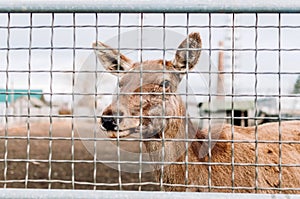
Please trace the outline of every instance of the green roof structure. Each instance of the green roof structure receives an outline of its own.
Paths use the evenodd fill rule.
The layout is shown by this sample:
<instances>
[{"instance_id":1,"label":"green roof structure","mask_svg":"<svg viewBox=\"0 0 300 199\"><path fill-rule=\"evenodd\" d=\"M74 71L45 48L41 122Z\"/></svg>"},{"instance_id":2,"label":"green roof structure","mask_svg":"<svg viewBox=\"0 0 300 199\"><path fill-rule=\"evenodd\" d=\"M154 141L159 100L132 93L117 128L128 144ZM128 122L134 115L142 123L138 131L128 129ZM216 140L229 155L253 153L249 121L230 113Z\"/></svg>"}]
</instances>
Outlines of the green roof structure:
<instances>
[{"instance_id":1,"label":"green roof structure","mask_svg":"<svg viewBox=\"0 0 300 199\"><path fill-rule=\"evenodd\" d=\"M18 89L13 89L15 90L10 89L6 90L7 89L0 89L0 103L5 103L7 101L9 103L13 101L14 101L20 97L25 96L29 96L33 98L41 99L42 97L42 90L34 89L36 90Z\"/></svg>"}]
</instances>

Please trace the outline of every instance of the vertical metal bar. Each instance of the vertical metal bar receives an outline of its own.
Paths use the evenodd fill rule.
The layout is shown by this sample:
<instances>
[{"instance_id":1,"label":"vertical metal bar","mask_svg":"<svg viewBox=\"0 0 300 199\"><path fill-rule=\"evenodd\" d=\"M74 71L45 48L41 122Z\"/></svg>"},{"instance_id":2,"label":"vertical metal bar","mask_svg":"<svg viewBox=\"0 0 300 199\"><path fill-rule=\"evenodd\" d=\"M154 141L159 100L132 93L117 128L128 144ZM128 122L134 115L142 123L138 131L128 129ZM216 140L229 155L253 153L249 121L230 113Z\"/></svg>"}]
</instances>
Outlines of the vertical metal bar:
<instances>
[{"instance_id":1,"label":"vertical metal bar","mask_svg":"<svg viewBox=\"0 0 300 199\"><path fill-rule=\"evenodd\" d=\"M188 86L189 78L188 74L189 66L189 53L191 46L190 48L189 41L189 13L187 13L186 16L186 37L187 41L186 60L186 75L185 94L185 108L186 106L185 115L185 135L184 135L186 140L189 138L188 133L189 116L188 111ZM188 178L189 174L188 169L188 141L185 141L185 183L184 181L186 188L188 184Z\"/></svg>"},{"instance_id":2,"label":"vertical metal bar","mask_svg":"<svg viewBox=\"0 0 300 199\"><path fill-rule=\"evenodd\" d=\"M25 188L29 187L28 186L29 173L30 155L30 127L31 109L30 105L31 101L31 67L32 49L31 51L32 43L32 18L33 14L31 12L30 14L30 20L29 35L29 39L28 58L28 90L27 94L28 98L27 105L27 119L26 123L27 127L27 140L26 157L26 161L25 180Z\"/></svg>"},{"instance_id":3,"label":"vertical metal bar","mask_svg":"<svg viewBox=\"0 0 300 199\"><path fill-rule=\"evenodd\" d=\"M143 134L142 132L143 130L142 123L143 117L142 119L143 114L143 110L142 105L143 97L144 96L140 95L140 111L139 109L140 115L139 121L140 123L140 130L139 153L139 182L141 185L142 181L141 179L142 175L142 157L143 159L142 153L143 155L142 150L143 142L140 140L143 138ZM143 29L144 17L143 13L140 13L139 21L140 31L140 37L139 44L138 48L140 48L139 53L139 60L141 64L143 60L142 56L143 48L142 50L143 44ZM140 88L142 89L143 81L142 76L142 72L140 74ZM141 191L141 187L139 184L138 190ZM141 89L141 91L142 93L143 91ZM142 66L141 69L142 70Z\"/></svg>"},{"instance_id":4,"label":"vertical metal bar","mask_svg":"<svg viewBox=\"0 0 300 199\"><path fill-rule=\"evenodd\" d=\"M257 108L258 110L257 101L258 96L257 98L258 92L257 94L258 82L257 72L258 68L258 15L256 12L255 17L255 73L254 71L255 79L255 97L254 102L255 114L254 112L255 118L254 117L255 125L255 191L257 194L258 188L258 176L259 172L257 164L258 164L258 121L256 117L258 116L258 113Z\"/></svg>"},{"instance_id":5,"label":"vertical metal bar","mask_svg":"<svg viewBox=\"0 0 300 199\"><path fill-rule=\"evenodd\" d=\"M117 140L117 149L118 167L118 176L119 190L122 190L122 178L121 161L120 144L119 129L118 127ZM118 18L118 56L117 58L118 66L117 70L119 71L120 70L121 58L120 46L121 44L121 29L122 15L123 14L119 13ZM120 79L118 75L117 78L117 125L120 126L120 87L119 89Z\"/></svg>"},{"instance_id":6,"label":"vertical metal bar","mask_svg":"<svg viewBox=\"0 0 300 199\"><path fill-rule=\"evenodd\" d=\"M209 39L209 62L209 91L208 98L209 110L213 110L211 106L212 106L212 94L211 96L212 90L212 68L212 64L211 60L212 56L212 24L211 13L209 13ZM208 123L209 121L208 130L208 162L211 163L212 159L211 158L211 152L212 148L211 143L212 135L211 137L212 125L211 111L209 111L208 114ZM208 166L208 191L211 192L211 177L212 170L211 165L210 163Z\"/></svg>"},{"instance_id":7,"label":"vertical metal bar","mask_svg":"<svg viewBox=\"0 0 300 199\"><path fill-rule=\"evenodd\" d=\"M4 155L4 188L8 187L7 186L7 179L8 161L7 162L8 155L8 103L9 97L8 92L9 76L9 72L8 72L10 64L10 58L9 60L10 52L10 17L11 17L10 13L8 13L7 18L7 40L6 42L7 46L6 63L6 87L5 106L5 139L4 146L5 150Z\"/></svg>"},{"instance_id":8,"label":"vertical metal bar","mask_svg":"<svg viewBox=\"0 0 300 199\"><path fill-rule=\"evenodd\" d=\"M235 81L235 43L235 15L233 12L232 17L232 36L231 34L232 40L232 55L231 53L232 59L232 77L231 75L232 84L231 95L232 93L231 100L231 108L232 106L231 115L231 135L232 139L231 146L231 159L232 171L231 180L232 188L232 192L235 192L234 185L234 161L235 163L234 154L234 115L234 95L235 91L234 87Z\"/></svg>"},{"instance_id":9,"label":"vertical metal bar","mask_svg":"<svg viewBox=\"0 0 300 199\"><path fill-rule=\"evenodd\" d=\"M166 15L167 14L163 13L163 81L165 81L166 64ZM162 110L163 108L162 113L162 115L165 116L166 112L166 91L165 84L163 84L163 93ZM166 121L167 120L163 119L163 129L165 129Z\"/></svg>"},{"instance_id":10,"label":"vertical metal bar","mask_svg":"<svg viewBox=\"0 0 300 199\"><path fill-rule=\"evenodd\" d=\"M282 94L281 85L281 46L281 15L279 12L278 17L278 26L279 24L278 31L278 91L279 97L278 95L279 103L279 113L278 117L279 121L279 128L278 126L279 134L279 164L278 162L279 170L279 183L278 185L279 189L279 193L281 193L282 183L282 136L281 121L282 123L281 114L281 92Z\"/></svg>"},{"instance_id":11,"label":"vertical metal bar","mask_svg":"<svg viewBox=\"0 0 300 199\"><path fill-rule=\"evenodd\" d=\"M93 182L94 184L93 189L96 190L97 186L96 187L97 179L97 126L98 128L97 121L97 100L98 86L97 88L98 81L98 77L97 66L98 68L97 60L97 56L95 56L95 72L94 70L95 76L95 93L94 114L94 139L93 163ZM99 14L95 13L95 29L96 33L95 37L96 44L98 41L98 37L99 33L98 32L98 15Z\"/></svg>"},{"instance_id":12,"label":"vertical metal bar","mask_svg":"<svg viewBox=\"0 0 300 199\"><path fill-rule=\"evenodd\" d=\"M72 115L71 134L71 161L72 159L71 167L72 179L71 181L72 185L72 189L75 189L75 165L74 161L75 157L74 150L75 152L74 139L75 134L74 125L74 114L75 96L74 92L75 86L75 77L76 59L76 13L74 13L72 14L73 24L73 50L72 55L73 53L72 60L72 72L73 70L72 77Z\"/></svg>"},{"instance_id":13,"label":"vertical metal bar","mask_svg":"<svg viewBox=\"0 0 300 199\"><path fill-rule=\"evenodd\" d=\"M48 185L48 189L51 189L52 184L51 183L52 175L52 146L53 142L52 139L53 133L52 135L53 127L53 117L52 119L53 112L52 107L53 109L53 102L52 104L53 98L53 63L53 57L54 39L54 23L55 15L53 12L51 15L51 29L50 48L51 46L50 55L50 96L50 103L49 101L50 110L49 121L50 119L49 134L49 146L48 151L49 149L48 162L49 166L48 173L48 181L49 179Z\"/></svg>"},{"instance_id":14,"label":"vertical metal bar","mask_svg":"<svg viewBox=\"0 0 300 199\"><path fill-rule=\"evenodd\" d=\"M162 131L162 135L161 142L162 140L161 157L161 166L160 171L161 175L160 176L160 190L162 191L164 190L163 185L164 187L163 177L164 179L164 171L165 161L164 163L165 157L165 128L166 122L164 117L162 120L162 127L163 125ZM162 110L162 116L165 117L165 102L163 99ZM166 23L166 15L167 14L163 13L163 24L165 27ZM164 95L163 97L165 97Z\"/></svg>"}]
</instances>

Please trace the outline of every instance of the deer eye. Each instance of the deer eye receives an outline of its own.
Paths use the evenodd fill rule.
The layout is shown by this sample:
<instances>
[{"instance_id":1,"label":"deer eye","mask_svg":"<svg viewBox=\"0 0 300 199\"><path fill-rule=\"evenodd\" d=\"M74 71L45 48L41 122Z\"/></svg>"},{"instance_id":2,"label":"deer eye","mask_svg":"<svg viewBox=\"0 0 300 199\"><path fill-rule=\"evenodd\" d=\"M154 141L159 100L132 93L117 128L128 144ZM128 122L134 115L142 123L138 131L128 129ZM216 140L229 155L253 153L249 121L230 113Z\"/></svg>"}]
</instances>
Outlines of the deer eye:
<instances>
[{"instance_id":1,"label":"deer eye","mask_svg":"<svg viewBox=\"0 0 300 199\"><path fill-rule=\"evenodd\" d=\"M166 80L165 80L160 83L160 87L169 88L171 84L170 81Z\"/></svg>"}]
</instances>

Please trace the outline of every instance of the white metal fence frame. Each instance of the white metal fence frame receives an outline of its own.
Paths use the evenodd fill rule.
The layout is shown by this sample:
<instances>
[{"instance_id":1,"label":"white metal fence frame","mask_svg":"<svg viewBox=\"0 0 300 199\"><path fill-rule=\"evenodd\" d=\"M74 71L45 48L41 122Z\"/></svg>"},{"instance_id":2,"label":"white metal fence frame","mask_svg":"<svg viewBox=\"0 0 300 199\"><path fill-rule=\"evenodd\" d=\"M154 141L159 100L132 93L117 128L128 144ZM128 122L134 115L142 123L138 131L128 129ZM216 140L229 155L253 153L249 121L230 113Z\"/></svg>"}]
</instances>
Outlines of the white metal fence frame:
<instances>
[{"instance_id":1,"label":"white metal fence frame","mask_svg":"<svg viewBox=\"0 0 300 199\"><path fill-rule=\"evenodd\" d=\"M20 1L10 0L0 1L0 13L87 13L91 12L100 13L279 13L300 13L300 3L290 0L285 1L277 0L270 2L264 2L247 0L239 2L235 1L213 1L207 0L203 1L193 0L168 0L164 1L158 0L145 1L129 0L125 2L121 1L101 0L103 1L91 0L82 1L78 0L57 1L25 0ZM263 194L245 194L189 193L137 192L107 191L80 191L74 190L70 191L66 190L40 190L24 189L20 190L10 189L0 189L0 194L1 198L16 198L20 197L27 198L49 198L80 198L84 197L97 198L158 198L183 198L213 198L217 197L226 198L256 198L260 197L269 198L300 198L300 195L285 195L277 194L273 195ZM30 131L29 125L27 130ZM27 138L30 140L29 135ZM5 138L5 136L0 138Z\"/></svg>"}]
</instances>

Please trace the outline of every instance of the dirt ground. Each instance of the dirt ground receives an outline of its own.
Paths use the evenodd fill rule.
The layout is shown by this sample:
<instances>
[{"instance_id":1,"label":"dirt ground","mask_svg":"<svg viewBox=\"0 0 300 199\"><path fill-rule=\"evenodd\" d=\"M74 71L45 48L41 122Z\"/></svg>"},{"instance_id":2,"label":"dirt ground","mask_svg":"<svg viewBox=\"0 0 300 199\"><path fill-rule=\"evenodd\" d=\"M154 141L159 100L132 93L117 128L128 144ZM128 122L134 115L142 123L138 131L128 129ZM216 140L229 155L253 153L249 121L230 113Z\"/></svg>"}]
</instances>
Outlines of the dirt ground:
<instances>
[{"instance_id":1,"label":"dirt ground","mask_svg":"<svg viewBox=\"0 0 300 199\"><path fill-rule=\"evenodd\" d=\"M93 161L93 157L86 149L81 140L78 139L72 140L72 123L66 119L53 121L52 125L48 122L33 122L29 125L25 123L18 125L9 125L6 130L0 127L0 188L42 188L63 189L82 189L117 190L121 189L126 190L159 190L159 185L152 185L155 181L152 172L142 173L141 182L151 182L139 187L140 182L138 173L134 173L120 172L99 162L95 164ZM49 158L49 147L52 141L52 153ZM72 142L74 142L74 157L72 157ZM53 139L50 142L49 135L51 129ZM74 138L78 138L78 134L74 132ZM31 139L26 139L28 134ZM95 178L93 172L96 171ZM49 167L51 169L49 176ZM119 186L121 180L122 186ZM51 158L51 162L47 161ZM6 144L8 150L6 151Z\"/></svg>"}]
</instances>

